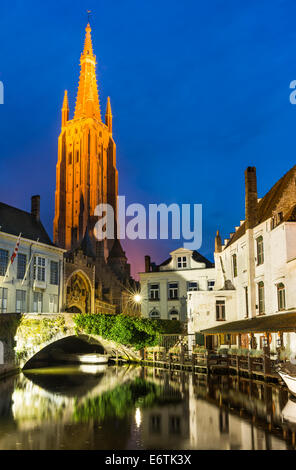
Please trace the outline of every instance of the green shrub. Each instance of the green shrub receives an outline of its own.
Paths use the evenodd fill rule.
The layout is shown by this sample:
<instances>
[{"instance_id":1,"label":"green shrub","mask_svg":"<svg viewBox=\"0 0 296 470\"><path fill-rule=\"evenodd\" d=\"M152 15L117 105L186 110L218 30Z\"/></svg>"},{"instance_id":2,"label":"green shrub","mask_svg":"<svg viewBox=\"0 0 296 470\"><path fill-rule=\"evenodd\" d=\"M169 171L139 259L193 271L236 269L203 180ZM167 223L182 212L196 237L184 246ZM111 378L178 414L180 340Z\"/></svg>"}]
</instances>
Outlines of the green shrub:
<instances>
[{"instance_id":1,"label":"green shrub","mask_svg":"<svg viewBox=\"0 0 296 470\"><path fill-rule=\"evenodd\" d=\"M102 314L78 314L73 317L76 325L76 330L91 334L102 336L102 337L128 346L132 346L136 349L141 349L147 346L155 346L159 345L161 335L166 334L180 334L182 330L181 322L177 321L163 320L128 316L122 314L118 315Z\"/></svg>"}]
</instances>

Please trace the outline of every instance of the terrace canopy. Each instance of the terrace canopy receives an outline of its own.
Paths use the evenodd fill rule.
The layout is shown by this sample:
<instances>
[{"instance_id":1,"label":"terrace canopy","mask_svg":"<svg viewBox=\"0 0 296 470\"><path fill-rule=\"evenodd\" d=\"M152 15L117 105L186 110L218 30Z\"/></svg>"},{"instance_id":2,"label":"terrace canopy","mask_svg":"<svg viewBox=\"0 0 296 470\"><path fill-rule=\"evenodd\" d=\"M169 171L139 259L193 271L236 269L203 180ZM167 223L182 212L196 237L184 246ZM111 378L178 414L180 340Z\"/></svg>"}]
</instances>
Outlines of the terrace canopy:
<instances>
[{"instance_id":1,"label":"terrace canopy","mask_svg":"<svg viewBox=\"0 0 296 470\"><path fill-rule=\"evenodd\" d=\"M212 328L201 330L204 335L225 334L233 334L256 333L288 332L296 332L296 312L294 312L262 316L226 323L222 324Z\"/></svg>"}]
</instances>

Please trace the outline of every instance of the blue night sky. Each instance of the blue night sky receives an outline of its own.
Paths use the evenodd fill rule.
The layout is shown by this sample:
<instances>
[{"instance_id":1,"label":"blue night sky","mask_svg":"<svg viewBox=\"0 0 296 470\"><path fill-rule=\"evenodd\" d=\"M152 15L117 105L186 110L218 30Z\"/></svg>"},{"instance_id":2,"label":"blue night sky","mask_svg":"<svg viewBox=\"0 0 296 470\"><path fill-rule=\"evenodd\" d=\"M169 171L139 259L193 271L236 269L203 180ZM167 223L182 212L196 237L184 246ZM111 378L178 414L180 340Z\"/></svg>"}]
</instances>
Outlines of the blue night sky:
<instances>
[{"instance_id":1,"label":"blue night sky","mask_svg":"<svg viewBox=\"0 0 296 470\"><path fill-rule=\"evenodd\" d=\"M263 195L290 168L296 163L295 152L296 105L291 105L289 83L296 78L296 4L294 0L202 1L151 0L147 2L137 0L87 1L63 0L47 2L19 1L1 3L0 28L0 79L5 85L5 104L0 107L0 201L29 211L31 194L41 194L41 218L51 237L54 211L55 171L57 156L57 140L60 130L60 113L64 90L68 89L72 118L78 83L80 54L82 50L87 19L86 10L92 9L92 39L98 62L97 71L102 114L105 113L106 97L110 95L112 103L114 136L117 146L117 164L119 172L119 193L127 196L127 202L152 203L203 203L203 243L200 251L212 259L215 231L219 228L224 239L244 217L244 170L249 165L257 167L259 197ZM135 273L144 269L144 254L150 254L157 263L167 258L169 251L182 245L178 240L168 241L140 241L123 243Z\"/></svg>"}]
</instances>

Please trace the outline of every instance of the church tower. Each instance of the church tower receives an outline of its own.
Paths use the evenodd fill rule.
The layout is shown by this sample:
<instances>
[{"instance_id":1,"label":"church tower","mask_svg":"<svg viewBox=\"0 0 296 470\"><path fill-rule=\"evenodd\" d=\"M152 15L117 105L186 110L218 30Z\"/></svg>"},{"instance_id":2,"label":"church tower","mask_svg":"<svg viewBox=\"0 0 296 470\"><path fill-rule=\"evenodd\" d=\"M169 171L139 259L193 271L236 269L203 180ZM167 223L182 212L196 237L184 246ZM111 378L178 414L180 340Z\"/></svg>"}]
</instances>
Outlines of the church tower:
<instances>
[{"instance_id":1,"label":"church tower","mask_svg":"<svg viewBox=\"0 0 296 470\"><path fill-rule=\"evenodd\" d=\"M65 93L62 110L62 119L61 132L58 142L58 160L56 170L55 212L54 225L54 242L59 246L69 250L75 247L83 240L86 230L90 231L90 236L93 240L93 229L97 219L94 215L96 206L101 203L109 203L113 208L115 216L117 212L118 174L116 167L116 146L112 136L112 114L110 100L108 97L105 119L106 123L102 122L98 89L96 75L96 57L93 52L90 23L86 28L86 33L84 47L80 60L81 69L75 111L73 119L69 119L69 106L67 90ZM106 259L115 240L105 241L104 252Z\"/></svg>"}]
</instances>

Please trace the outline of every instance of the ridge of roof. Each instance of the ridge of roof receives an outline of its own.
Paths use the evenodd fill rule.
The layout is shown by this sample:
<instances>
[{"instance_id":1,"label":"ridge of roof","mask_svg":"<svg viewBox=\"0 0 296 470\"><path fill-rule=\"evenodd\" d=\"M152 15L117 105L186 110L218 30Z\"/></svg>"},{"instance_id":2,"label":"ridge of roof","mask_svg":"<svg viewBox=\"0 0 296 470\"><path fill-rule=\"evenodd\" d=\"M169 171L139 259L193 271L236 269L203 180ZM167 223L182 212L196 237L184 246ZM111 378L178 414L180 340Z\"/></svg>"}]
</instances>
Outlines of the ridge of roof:
<instances>
[{"instance_id":1,"label":"ridge of roof","mask_svg":"<svg viewBox=\"0 0 296 470\"><path fill-rule=\"evenodd\" d=\"M22 232L22 237L36 242L38 238L40 242L52 246L56 246L51 240L41 221L34 218L31 213L14 207L5 203L0 202L0 221L1 231L12 235L17 236Z\"/></svg>"},{"instance_id":2,"label":"ridge of roof","mask_svg":"<svg viewBox=\"0 0 296 470\"><path fill-rule=\"evenodd\" d=\"M272 212L283 193L285 188L295 174L296 172L296 164L291 169L282 176L260 200L258 203L258 213L257 226L272 216ZM244 222L233 235L229 241L224 249L231 245L245 234L246 229L245 220Z\"/></svg>"}]
</instances>

